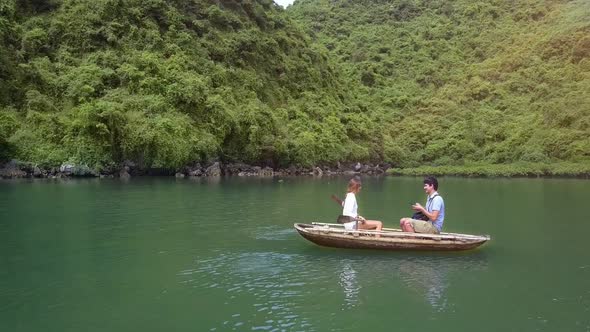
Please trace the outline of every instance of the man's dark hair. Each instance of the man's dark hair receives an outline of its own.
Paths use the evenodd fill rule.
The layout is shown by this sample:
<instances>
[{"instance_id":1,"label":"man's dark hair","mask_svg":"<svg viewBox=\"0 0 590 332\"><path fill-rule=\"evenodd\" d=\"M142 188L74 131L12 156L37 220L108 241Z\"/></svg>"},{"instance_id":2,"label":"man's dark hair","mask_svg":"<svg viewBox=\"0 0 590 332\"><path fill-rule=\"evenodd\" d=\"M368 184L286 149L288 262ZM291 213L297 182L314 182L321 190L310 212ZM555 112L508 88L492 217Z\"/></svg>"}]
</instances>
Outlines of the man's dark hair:
<instances>
[{"instance_id":1,"label":"man's dark hair","mask_svg":"<svg viewBox=\"0 0 590 332\"><path fill-rule=\"evenodd\" d=\"M425 178L423 182L425 184L432 185L436 191L437 189L438 191L438 182L436 178L431 176L429 176Z\"/></svg>"}]
</instances>

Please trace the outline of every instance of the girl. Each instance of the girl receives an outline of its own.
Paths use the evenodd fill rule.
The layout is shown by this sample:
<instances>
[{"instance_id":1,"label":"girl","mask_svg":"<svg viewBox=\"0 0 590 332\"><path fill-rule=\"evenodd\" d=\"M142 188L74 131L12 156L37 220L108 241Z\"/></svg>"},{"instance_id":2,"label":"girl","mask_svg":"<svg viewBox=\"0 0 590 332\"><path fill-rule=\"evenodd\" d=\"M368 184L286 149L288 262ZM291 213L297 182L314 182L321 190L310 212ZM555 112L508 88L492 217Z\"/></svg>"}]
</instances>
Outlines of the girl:
<instances>
[{"instance_id":1,"label":"girl","mask_svg":"<svg viewBox=\"0 0 590 332\"><path fill-rule=\"evenodd\" d=\"M342 215L352 217L350 218L359 219L358 226L359 229L376 230L381 231L383 226L381 221L371 220L367 220L361 216L357 214L358 207L356 199L356 195L360 190L362 188L360 179L353 178L349 181L348 185L346 197L343 204L343 208ZM345 229L352 230L356 229L357 223L355 220L344 224Z\"/></svg>"}]
</instances>

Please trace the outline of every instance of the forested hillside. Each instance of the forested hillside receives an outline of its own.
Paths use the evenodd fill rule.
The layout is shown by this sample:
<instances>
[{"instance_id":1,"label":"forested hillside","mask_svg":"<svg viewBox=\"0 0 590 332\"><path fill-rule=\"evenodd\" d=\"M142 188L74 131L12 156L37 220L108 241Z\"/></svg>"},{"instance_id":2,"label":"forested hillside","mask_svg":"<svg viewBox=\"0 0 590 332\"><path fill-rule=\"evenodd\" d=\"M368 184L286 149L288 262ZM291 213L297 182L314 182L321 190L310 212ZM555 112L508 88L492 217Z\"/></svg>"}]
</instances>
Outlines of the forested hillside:
<instances>
[{"instance_id":1,"label":"forested hillside","mask_svg":"<svg viewBox=\"0 0 590 332\"><path fill-rule=\"evenodd\" d=\"M313 49L308 37L287 18L284 11L270 0L219 1L209 0L100 0L90 1L76 0L18 1L0 0L0 149L3 158L15 158L48 166L58 166L64 162L82 163L99 168L118 164L128 159L145 167L176 167L195 161L216 159L278 165L300 164L309 165L321 161L355 158L358 148L347 136L341 112L348 105L346 92L324 53Z\"/></svg>"},{"instance_id":2,"label":"forested hillside","mask_svg":"<svg viewBox=\"0 0 590 332\"><path fill-rule=\"evenodd\" d=\"M297 20L318 44L326 49L352 84L356 84L358 98L364 101L367 109L359 123L371 139L369 145L371 156L405 167L424 165L458 165L473 163L495 164L521 162L547 163L565 161L588 163L590 159L590 1L519 0L515 1L439 0L298 0L288 10L290 16Z\"/></svg>"},{"instance_id":3,"label":"forested hillside","mask_svg":"<svg viewBox=\"0 0 590 332\"><path fill-rule=\"evenodd\" d=\"M143 167L175 168L198 161L244 162L275 167L323 165L339 161L388 162L397 167L511 164L517 162L590 164L590 1L523 0L519 1L491 0L298 0L286 11L269 0L0 0L0 160L16 159L52 168L66 162L85 164L97 169L114 168L129 160Z\"/></svg>"}]
</instances>

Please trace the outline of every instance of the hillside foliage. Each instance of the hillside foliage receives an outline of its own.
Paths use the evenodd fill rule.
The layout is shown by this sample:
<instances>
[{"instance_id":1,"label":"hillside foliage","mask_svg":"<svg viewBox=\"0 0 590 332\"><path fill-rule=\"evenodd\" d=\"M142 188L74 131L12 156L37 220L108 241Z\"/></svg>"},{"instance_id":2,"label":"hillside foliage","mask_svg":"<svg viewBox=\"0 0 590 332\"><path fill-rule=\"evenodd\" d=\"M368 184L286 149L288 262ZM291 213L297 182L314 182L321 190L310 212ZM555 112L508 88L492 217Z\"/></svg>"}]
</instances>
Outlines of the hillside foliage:
<instances>
[{"instance_id":1,"label":"hillside foliage","mask_svg":"<svg viewBox=\"0 0 590 332\"><path fill-rule=\"evenodd\" d=\"M193 162L213 160L238 161L271 166L312 165L342 161L388 162L397 167L452 166L473 163L495 164L518 163L590 162L590 5L587 1L527 0L514 1L494 0L298 0L285 11L271 0L0 0L0 159L16 159L53 167L65 162L83 163L98 168L113 167L128 159L144 167L179 167Z\"/></svg>"},{"instance_id":2,"label":"hillside foliage","mask_svg":"<svg viewBox=\"0 0 590 332\"><path fill-rule=\"evenodd\" d=\"M208 0L98 0L94 1L74 0L18 1L0 0L1 62L0 82L1 112L0 141L3 157L13 157L46 165L58 165L65 161L85 163L100 168L130 160L146 167L177 167L190 162L213 159L234 160L275 165L299 164L310 165L320 161L332 162L340 159L365 157L353 141L348 138L341 113L347 103L337 75L330 65L326 53L316 50L302 31L289 21L283 9L269 0L220 1Z\"/></svg>"},{"instance_id":3,"label":"hillside foliage","mask_svg":"<svg viewBox=\"0 0 590 332\"><path fill-rule=\"evenodd\" d=\"M588 162L590 158L590 3L586 1L526 0L511 1L433 0L297 0L289 10L290 16L297 20L319 45L325 48L369 108L368 117L373 121L367 129L375 134L367 146L372 157L385 160L399 167L454 165L473 163L501 164L519 162L552 163L557 161Z\"/></svg>"}]
</instances>

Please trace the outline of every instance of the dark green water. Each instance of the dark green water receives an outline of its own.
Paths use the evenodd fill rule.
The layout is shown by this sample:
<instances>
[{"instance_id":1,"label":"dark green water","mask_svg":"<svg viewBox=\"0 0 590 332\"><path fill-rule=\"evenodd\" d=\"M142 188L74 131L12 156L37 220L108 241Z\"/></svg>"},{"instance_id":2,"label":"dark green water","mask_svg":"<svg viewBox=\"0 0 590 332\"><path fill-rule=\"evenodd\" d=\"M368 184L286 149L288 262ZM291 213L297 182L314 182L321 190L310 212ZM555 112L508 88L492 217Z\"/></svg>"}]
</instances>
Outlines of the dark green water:
<instances>
[{"instance_id":1,"label":"dark green water","mask_svg":"<svg viewBox=\"0 0 590 332\"><path fill-rule=\"evenodd\" d=\"M0 181L0 331L261 331L469 331L590 331L590 182L583 180L534 179L478 179L440 178L440 190L447 207L445 231L492 235L492 241L475 251L456 253L387 252L320 248L302 238L292 229L293 222L332 221L340 210L329 198L330 193L343 194L347 178L225 179L215 181L161 178L120 180ZM399 218L409 215L409 202L425 201L420 178L365 178L359 198L359 212L368 218L383 220L387 227L398 227Z\"/></svg>"}]
</instances>

